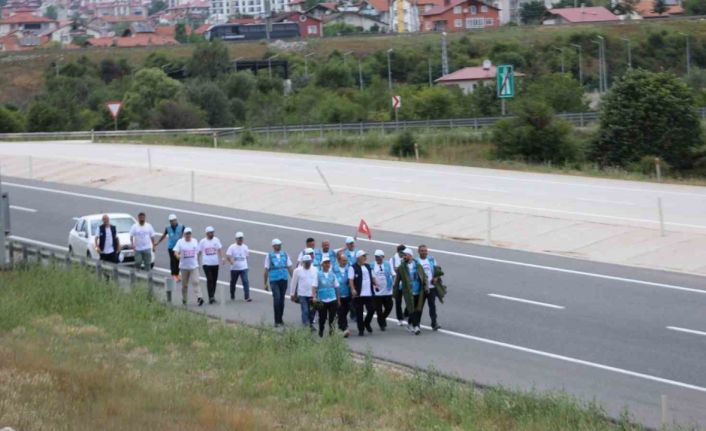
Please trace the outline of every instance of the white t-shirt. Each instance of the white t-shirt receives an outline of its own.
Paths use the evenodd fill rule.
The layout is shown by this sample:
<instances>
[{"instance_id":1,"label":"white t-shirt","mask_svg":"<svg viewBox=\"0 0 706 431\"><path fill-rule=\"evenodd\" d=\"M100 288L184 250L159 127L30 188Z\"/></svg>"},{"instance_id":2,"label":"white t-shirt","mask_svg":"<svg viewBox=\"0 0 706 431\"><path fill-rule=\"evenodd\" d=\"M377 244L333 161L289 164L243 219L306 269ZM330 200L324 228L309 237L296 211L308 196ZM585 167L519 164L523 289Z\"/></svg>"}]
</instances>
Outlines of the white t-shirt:
<instances>
[{"instance_id":1,"label":"white t-shirt","mask_svg":"<svg viewBox=\"0 0 706 431\"><path fill-rule=\"evenodd\" d=\"M395 253L389 260L389 262L394 272L399 267L403 261L402 257L400 257L398 253Z\"/></svg>"},{"instance_id":2,"label":"white t-shirt","mask_svg":"<svg viewBox=\"0 0 706 431\"><path fill-rule=\"evenodd\" d=\"M219 265L220 261L219 256L219 252L222 248L221 242L217 237L213 237L213 239L203 238L199 243L199 251L203 254L202 259L203 265L214 266Z\"/></svg>"},{"instance_id":3,"label":"white t-shirt","mask_svg":"<svg viewBox=\"0 0 706 431\"><path fill-rule=\"evenodd\" d=\"M225 254L233 260L233 262L231 266L231 270L243 270L248 269L248 264L247 260L249 256L249 250L248 246L244 244L240 245L234 243L229 246Z\"/></svg>"},{"instance_id":4,"label":"white t-shirt","mask_svg":"<svg viewBox=\"0 0 706 431\"><path fill-rule=\"evenodd\" d=\"M129 233L131 237L135 238L135 250L139 251L150 250L153 248L153 244L152 239L156 234L151 224L146 222L142 227L139 223L135 223L131 228Z\"/></svg>"},{"instance_id":5,"label":"white t-shirt","mask_svg":"<svg viewBox=\"0 0 706 431\"><path fill-rule=\"evenodd\" d=\"M392 295L392 284L388 285L387 279L385 275L384 268L384 264L378 264L376 261L372 266L374 277L377 284L378 291L376 291L376 295L385 296ZM395 273L391 267L391 276L394 281Z\"/></svg>"},{"instance_id":6,"label":"white t-shirt","mask_svg":"<svg viewBox=\"0 0 706 431\"><path fill-rule=\"evenodd\" d=\"M362 265L362 275L361 292L357 292L359 296L372 296L372 282L370 278L370 274L366 267ZM351 265L348 271L348 276L349 280L354 280L355 276L355 272L353 266Z\"/></svg>"},{"instance_id":7,"label":"white t-shirt","mask_svg":"<svg viewBox=\"0 0 706 431\"><path fill-rule=\"evenodd\" d=\"M309 269L305 269L302 265L294 270L292 278L290 295L294 295L295 289L298 296L312 297L312 287L318 276L318 269L312 265Z\"/></svg>"},{"instance_id":8,"label":"white t-shirt","mask_svg":"<svg viewBox=\"0 0 706 431\"><path fill-rule=\"evenodd\" d=\"M114 252L113 238L110 226L106 226L106 233L103 250L102 249L101 253L106 254L110 254ZM95 236L98 237L100 236L100 224L96 229Z\"/></svg>"},{"instance_id":9,"label":"white t-shirt","mask_svg":"<svg viewBox=\"0 0 706 431\"><path fill-rule=\"evenodd\" d=\"M419 258L419 262L423 269L428 281L428 286L429 288L433 288L432 280L431 265L428 259L429 258L423 259Z\"/></svg>"},{"instance_id":10,"label":"white t-shirt","mask_svg":"<svg viewBox=\"0 0 706 431\"><path fill-rule=\"evenodd\" d=\"M198 260L197 258L200 247L198 242L192 238L189 242L182 238L176 244L173 251L180 254L179 264L179 268L182 269L190 270L198 268Z\"/></svg>"}]
</instances>

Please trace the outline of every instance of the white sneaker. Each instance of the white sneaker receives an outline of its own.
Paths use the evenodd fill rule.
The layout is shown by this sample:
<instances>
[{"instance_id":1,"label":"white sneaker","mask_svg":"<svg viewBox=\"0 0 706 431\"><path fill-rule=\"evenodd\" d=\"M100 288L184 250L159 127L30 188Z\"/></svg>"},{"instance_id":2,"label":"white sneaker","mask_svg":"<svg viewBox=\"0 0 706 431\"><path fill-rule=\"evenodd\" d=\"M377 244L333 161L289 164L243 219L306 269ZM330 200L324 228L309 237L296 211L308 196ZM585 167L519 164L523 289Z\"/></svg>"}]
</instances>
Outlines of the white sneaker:
<instances>
[{"instance_id":1,"label":"white sneaker","mask_svg":"<svg viewBox=\"0 0 706 431\"><path fill-rule=\"evenodd\" d=\"M421 331L420 327L418 326L414 328L414 331L415 335L419 335Z\"/></svg>"},{"instance_id":2,"label":"white sneaker","mask_svg":"<svg viewBox=\"0 0 706 431\"><path fill-rule=\"evenodd\" d=\"M403 326L407 325L407 322L403 320L398 320L398 326Z\"/></svg>"},{"instance_id":3,"label":"white sneaker","mask_svg":"<svg viewBox=\"0 0 706 431\"><path fill-rule=\"evenodd\" d=\"M406 330L411 333L414 332L414 328L411 325L407 324L406 325Z\"/></svg>"}]
</instances>

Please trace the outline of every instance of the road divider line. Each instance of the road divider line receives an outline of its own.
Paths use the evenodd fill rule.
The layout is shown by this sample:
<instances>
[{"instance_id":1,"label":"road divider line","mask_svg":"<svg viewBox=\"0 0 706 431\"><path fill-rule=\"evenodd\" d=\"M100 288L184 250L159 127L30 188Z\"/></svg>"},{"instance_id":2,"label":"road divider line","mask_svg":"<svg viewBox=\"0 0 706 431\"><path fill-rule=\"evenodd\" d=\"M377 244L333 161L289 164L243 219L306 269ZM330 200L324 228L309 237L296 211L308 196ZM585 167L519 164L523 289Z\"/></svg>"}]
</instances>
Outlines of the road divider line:
<instances>
[{"instance_id":1,"label":"road divider line","mask_svg":"<svg viewBox=\"0 0 706 431\"><path fill-rule=\"evenodd\" d=\"M10 205L10 209L20 211L32 213L34 213L39 212L35 209L19 206L13 205Z\"/></svg>"},{"instance_id":2,"label":"road divider line","mask_svg":"<svg viewBox=\"0 0 706 431\"><path fill-rule=\"evenodd\" d=\"M486 338L444 329L439 329L438 332L453 337L482 343L525 353L592 368L650 381L676 387L697 391L702 393L706 393L706 387L699 386L682 382L620 368L567 356L534 349L499 341ZM55 249L66 250L66 248L58 245L17 236L12 236L9 238L18 240L25 241ZM261 289L251 287L250 290L259 293L265 294L271 296L271 292ZM156 267L155 270L168 274L171 272L165 268L160 268ZM229 283L219 280L218 284L224 286L229 286ZM431 330L431 327L424 325L419 326L426 330ZM387 321L396 322L396 319L387 318ZM199 280L206 280L203 276Z\"/></svg>"},{"instance_id":3,"label":"road divider line","mask_svg":"<svg viewBox=\"0 0 706 431\"><path fill-rule=\"evenodd\" d=\"M667 326L666 328L670 330L695 335L706 336L706 331L702 331L684 328L672 326Z\"/></svg>"},{"instance_id":4,"label":"road divider line","mask_svg":"<svg viewBox=\"0 0 706 431\"><path fill-rule=\"evenodd\" d=\"M4 186L14 187L23 189L40 191L68 196L72 196L108 202L131 205L143 208L149 208L217 219L298 232L321 235L345 239L348 235L270 223L191 210L130 200L107 197L37 186L33 186L10 182L3 182ZM554 272L602 279L630 284L641 285L692 293L706 294L706 290L668 284L588 272L569 269L489 257L429 248L429 251L440 254L496 263ZM358 238L358 241L397 247L398 243L378 240L369 240L365 238Z\"/></svg>"},{"instance_id":5,"label":"road divider line","mask_svg":"<svg viewBox=\"0 0 706 431\"><path fill-rule=\"evenodd\" d=\"M525 299L509 296L491 293L488 296L501 299L535 305L549 308L558 309L565 309L565 307L557 305L541 302Z\"/></svg>"}]
</instances>

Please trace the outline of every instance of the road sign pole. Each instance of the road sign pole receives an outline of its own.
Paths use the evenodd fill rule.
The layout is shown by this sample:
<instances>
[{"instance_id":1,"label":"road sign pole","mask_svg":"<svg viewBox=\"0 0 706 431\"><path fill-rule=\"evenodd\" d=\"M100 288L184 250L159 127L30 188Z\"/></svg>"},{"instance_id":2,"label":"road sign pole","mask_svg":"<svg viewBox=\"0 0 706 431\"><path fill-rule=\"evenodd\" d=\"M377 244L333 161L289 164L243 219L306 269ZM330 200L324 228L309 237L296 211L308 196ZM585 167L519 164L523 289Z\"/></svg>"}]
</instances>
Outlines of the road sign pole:
<instances>
[{"instance_id":1,"label":"road sign pole","mask_svg":"<svg viewBox=\"0 0 706 431\"><path fill-rule=\"evenodd\" d=\"M504 116L506 115L506 100L507 99L503 98L501 100L501 115Z\"/></svg>"},{"instance_id":2,"label":"road sign pole","mask_svg":"<svg viewBox=\"0 0 706 431\"><path fill-rule=\"evenodd\" d=\"M5 199L2 198L3 194L2 189L2 174L0 171L0 270L4 270L7 264L6 255L6 240L5 227L9 221L5 219L5 215L9 214L9 210L5 212Z\"/></svg>"}]
</instances>

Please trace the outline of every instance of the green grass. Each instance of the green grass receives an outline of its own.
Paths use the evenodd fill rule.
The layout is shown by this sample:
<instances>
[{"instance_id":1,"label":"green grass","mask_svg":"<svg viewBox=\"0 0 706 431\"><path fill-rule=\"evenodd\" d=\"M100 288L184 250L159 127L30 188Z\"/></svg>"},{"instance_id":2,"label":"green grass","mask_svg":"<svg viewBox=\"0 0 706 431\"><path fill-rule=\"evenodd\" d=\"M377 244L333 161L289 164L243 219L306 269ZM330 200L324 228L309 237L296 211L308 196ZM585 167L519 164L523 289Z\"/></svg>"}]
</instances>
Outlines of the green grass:
<instances>
[{"instance_id":1,"label":"green grass","mask_svg":"<svg viewBox=\"0 0 706 431\"><path fill-rule=\"evenodd\" d=\"M515 393L500 389L477 390L472 386L441 377L433 371L405 374L377 365L368 357L360 363L353 360L343 339L336 337L314 340L308 333L294 330L278 334L263 328L224 325L196 314L147 301L145 291L138 288L127 294L114 286L97 281L94 274L78 269L67 271L52 267L31 266L0 274L0 390L0 424L22 430L223 429L297 429L516 430L639 430L625 418L617 423L607 420L597 404L581 405L566 394Z\"/></svg>"}]
</instances>

